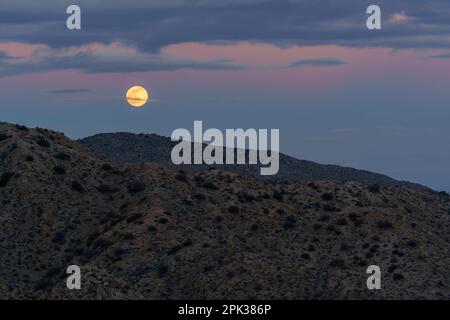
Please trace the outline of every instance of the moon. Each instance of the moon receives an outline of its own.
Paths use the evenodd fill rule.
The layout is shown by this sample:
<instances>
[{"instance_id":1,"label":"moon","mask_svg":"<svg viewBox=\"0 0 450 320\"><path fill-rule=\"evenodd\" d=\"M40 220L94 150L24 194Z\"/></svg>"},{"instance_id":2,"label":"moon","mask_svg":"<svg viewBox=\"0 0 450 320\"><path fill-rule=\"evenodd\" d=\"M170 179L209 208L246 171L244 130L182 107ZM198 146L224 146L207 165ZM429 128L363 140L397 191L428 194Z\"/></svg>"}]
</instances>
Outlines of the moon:
<instances>
[{"instance_id":1,"label":"moon","mask_svg":"<svg viewBox=\"0 0 450 320\"><path fill-rule=\"evenodd\" d=\"M144 88L140 86L134 86L130 88L129 88L126 94L126 98L128 103L133 107L138 108L144 106L147 102L149 98L148 94L145 88Z\"/></svg>"}]
</instances>

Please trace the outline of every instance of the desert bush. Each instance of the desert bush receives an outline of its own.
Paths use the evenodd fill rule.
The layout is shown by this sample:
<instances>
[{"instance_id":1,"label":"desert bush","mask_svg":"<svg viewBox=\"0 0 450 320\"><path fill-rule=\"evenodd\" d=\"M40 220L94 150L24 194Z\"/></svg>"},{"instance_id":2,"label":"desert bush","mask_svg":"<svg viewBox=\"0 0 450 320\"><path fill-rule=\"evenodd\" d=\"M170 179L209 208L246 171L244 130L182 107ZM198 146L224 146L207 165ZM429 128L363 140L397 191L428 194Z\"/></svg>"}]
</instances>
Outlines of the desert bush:
<instances>
[{"instance_id":1,"label":"desert bush","mask_svg":"<svg viewBox=\"0 0 450 320\"><path fill-rule=\"evenodd\" d=\"M418 242L415 240L409 240L407 243L408 246L412 248L416 248L418 246Z\"/></svg>"},{"instance_id":2,"label":"desert bush","mask_svg":"<svg viewBox=\"0 0 450 320\"><path fill-rule=\"evenodd\" d=\"M204 188L213 190L217 190L219 189L216 184L210 181L208 181L202 184L203 189Z\"/></svg>"},{"instance_id":3,"label":"desert bush","mask_svg":"<svg viewBox=\"0 0 450 320\"><path fill-rule=\"evenodd\" d=\"M131 223L142 217L144 215L141 213L136 213L138 214L134 214L126 219L127 224L128 223Z\"/></svg>"},{"instance_id":4,"label":"desert bush","mask_svg":"<svg viewBox=\"0 0 450 320\"><path fill-rule=\"evenodd\" d=\"M34 157L30 155L28 155L25 157L25 161L30 162L34 161Z\"/></svg>"},{"instance_id":5,"label":"desert bush","mask_svg":"<svg viewBox=\"0 0 450 320\"><path fill-rule=\"evenodd\" d=\"M321 196L322 199L328 201L332 200L333 198L333 194L331 193L323 193Z\"/></svg>"},{"instance_id":6,"label":"desert bush","mask_svg":"<svg viewBox=\"0 0 450 320\"><path fill-rule=\"evenodd\" d=\"M403 275L399 273L395 273L393 276L393 280L398 281L400 281L404 279L404 276Z\"/></svg>"},{"instance_id":7,"label":"desert bush","mask_svg":"<svg viewBox=\"0 0 450 320\"><path fill-rule=\"evenodd\" d=\"M14 173L10 172L4 172L0 177L0 187L2 188L6 186L10 180L14 175Z\"/></svg>"},{"instance_id":8,"label":"desert bush","mask_svg":"<svg viewBox=\"0 0 450 320\"><path fill-rule=\"evenodd\" d=\"M380 186L376 184L373 184L368 187L369 192L375 193L379 193L380 191Z\"/></svg>"},{"instance_id":9,"label":"desert bush","mask_svg":"<svg viewBox=\"0 0 450 320\"><path fill-rule=\"evenodd\" d=\"M65 174L66 170L65 170L64 166L58 165L56 165L53 169L55 173L60 174Z\"/></svg>"},{"instance_id":10,"label":"desert bush","mask_svg":"<svg viewBox=\"0 0 450 320\"><path fill-rule=\"evenodd\" d=\"M29 128L25 127L27 126L20 125L16 125L16 128L22 131L26 131L25 132L29 131Z\"/></svg>"},{"instance_id":11,"label":"desert bush","mask_svg":"<svg viewBox=\"0 0 450 320\"><path fill-rule=\"evenodd\" d=\"M52 239L52 240L54 243L63 244L65 240L66 234L64 231L57 231Z\"/></svg>"},{"instance_id":12,"label":"desert bush","mask_svg":"<svg viewBox=\"0 0 450 320\"><path fill-rule=\"evenodd\" d=\"M286 217L283 224L283 228L286 230L287 230L295 228L296 221L294 216L293 215L289 215L291 216Z\"/></svg>"},{"instance_id":13,"label":"desert bush","mask_svg":"<svg viewBox=\"0 0 450 320\"><path fill-rule=\"evenodd\" d=\"M133 180L128 183L127 188L130 193L137 193L143 191L145 188L146 187L144 182L136 180Z\"/></svg>"},{"instance_id":14,"label":"desert bush","mask_svg":"<svg viewBox=\"0 0 450 320\"><path fill-rule=\"evenodd\" d=\"M65 161L65 160L69 160L70 158L71 157L67 154L63 152L58 152L60 153L57 153L54 157L57 159Z\"/></svg>"},{"instance_id":15,"label":"desert bush","mask_svg":"<svg viewBox=\"0 0 450 320\"><path fill-rule=\"evenodd\" d=\"M238 206L231 206L228 208L228 212L233 213L239 213L240 210Z\"/></svg>"},{"instance_id":16,"label":"desert bush","mask_svg":"<svg viewBox=\"0 0 450 320\"><path fill-rule=\"evenodd\" d=\"M101 169L105 171L111 171L113 169L111 165L106 163L104 164L102 164Z\"/></svg>"},{"instance_id":17,"label":"desert bush","mask_svg":"<svg viewBox=\"0 0 450 320\"><path fill-rule=\"evenodd\" d=\"M389 229L393 228L392 222L391 224L389 221L379 221L377 224L378 228L381 229Z\"/></svg>"},{"instance_id":18,"label":"desert bush","mask_svg":"<svg viewBox=\"0 0 450 320\"><path fill-rule=\"evenodd\" d=\"M161 277L165 275L169 271L169 267L167 263L163 262L159 262L156 267L156 270L159 276Z\"/></svg>"},{"instance_id":19,"label":"desert bush","mask_svg":"<svg viewBox=\"0 0 450 320\"><path fill-rule=\"evenodd\" d=\"M283 201L283 195L278 191L274 191L273 195L274 199L275 199L279 201Z\"/></svg>"},{"instance_id":20,"label":"desert bush","mask_svg":"<svg viewBox=\"0 0 450 320\"><path fill-rule=\"evenodd\" d=\"M96 189L101 193L109 193L114 192L114 189L109 186L110 185L104 184L102 184L96 187Z\"/></svg>"},{"instance_id":21,"label":"desert bush","mask_svg":"<svg viewBox=\"0 0 450 320\"><path fill-rule=\"evenodd\" d=\"M3 133L0 133L0 142L9 138L9 136Z\"/></svg>"},{"instance_id":22,"label":"desert bush","mask_svg":"<svg viewBox=\"0 0 450 320\"><path fill-rule=\"evenodd\" d=\"M344 226L348 224L347 220L346 219L342 217L342 218L337 219L336 221L336 225L340 226Z\"/></svg>"},{"instance_id":23,"label":"desert bush","mask_svg":"<svg viewBox=\"0 0 450 320\"><path fill-rule=\"evenodd\" d=\"M83 192L85 191L84 188L80 182L76 180L73 180L71 184L72 189L79 192Z\"/></svg>"},{"instance_id":24,"label":"desert bush","mask_svg":"<svg viewBox=\"0 0 450 320\"><path fill-rule=\"evenodd\" d=\"M158 223L162 224L166 224L170 221L166 218L160 218L158 221Z\"/></svg>"},{"instance_id":25,"label":"desert bush","mask_svg":"<svg viewBox=\"0 0 450 320\"><path fill-rule=\"evenodd\" d=\"M50 144L45 138L41 137L35 142L40 146L42 147L49 148L50 146Z\"/></svg>"},{"instance_id":26,"label":"desert bush","mask_svg":"<svg viewBox=\"0 0 450 320\"><path fill-rule=\"evenodd\" d=\"M343 268L345 265L345 261L342 259L338 259L340 258L332 260L329 264L330 267L334 267Z\"/></svg>"},{"instance_id":27,"label":"desert bush","mask_svg":"<svg viewBox=\"0 0 450 320\"><path fill-rule=\"evenodd\" d=\"M185 171L177 171L179 172L175 175L175 179L182 182L186 182L188 181L187 176Z\"/></svg>"}]
</instances>

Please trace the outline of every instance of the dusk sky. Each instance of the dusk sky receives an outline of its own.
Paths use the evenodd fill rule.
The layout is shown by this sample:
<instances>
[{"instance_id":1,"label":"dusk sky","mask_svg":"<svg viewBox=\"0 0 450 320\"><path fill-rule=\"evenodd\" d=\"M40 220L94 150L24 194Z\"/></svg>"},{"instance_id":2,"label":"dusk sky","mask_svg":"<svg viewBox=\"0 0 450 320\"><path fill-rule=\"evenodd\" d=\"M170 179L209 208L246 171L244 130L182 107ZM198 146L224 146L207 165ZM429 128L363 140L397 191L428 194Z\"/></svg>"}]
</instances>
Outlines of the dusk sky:
<instances>
[{"instance_id":1,"label":"dusk sky","mask_svg":"<svg viewBox=\"0 0 450 320\"><path fill-rule=\"evenodd\" d=\"M298 158L329 164L337 164L383 173L398 179L420 183L438 190L450 190L450 0L399 0L393 1L337 0L293 0L289 1L233 0L210 1L204 0L130 0L126 1L2 0L0 15L0 121L43 127L64 132L71 138L79 138L98 133L118 131L156 133L169 136L176 128L193 129L193 120L203 120L204 128L280 128L281 151ZM149 91L151 102L141 109L131 108L124 99L126 90L133 85L141 85ZM82 30L66 29L66 9L71 3L81 6ZM368 30L366 8L372 4L380 5L382 14L382 30Z\"/></svg>"}]
</instances>

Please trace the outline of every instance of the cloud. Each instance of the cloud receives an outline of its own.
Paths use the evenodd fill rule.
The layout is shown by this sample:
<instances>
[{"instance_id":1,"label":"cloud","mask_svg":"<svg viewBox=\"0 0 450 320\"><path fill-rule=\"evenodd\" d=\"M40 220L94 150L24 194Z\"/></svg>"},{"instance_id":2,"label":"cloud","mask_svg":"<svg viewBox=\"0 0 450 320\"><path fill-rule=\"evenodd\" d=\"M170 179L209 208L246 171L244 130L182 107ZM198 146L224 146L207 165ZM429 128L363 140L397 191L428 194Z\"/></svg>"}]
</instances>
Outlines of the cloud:
<instances>
[{"instance_id":1,"label":"cloud","mask_svg":"<svg viewBox=\"0 0 450 320\"><path fill-rule=\"evenodd\" d=\"M450 48L450 2L446 0L412 1L408 0L380 0L377 4L382 8L382 16L390 17L400 23L383 26L382 30L378 32L369 31L365 26L366 9L370 2L358 0L289 0L258 0L236 1L177 0L155 1L129 0L124 6L123 1L113 0L106 2L80 0L76 2L82 9L82 31L72 32L65 28L65 3L57 0L40 2L25 0L18 5L17 1L3 0L0 15L0 41L18 41L28 43L43 43L52 48L75 46L96 42L107 44L115 41L132 44L143 52L159 52L161 48L173 44L188 42L200 42L205 43L220 41L224 43L236 41L251 41L275 44L279 46L336 45L356 47L419 48Z\"/></svg>"},{"instance_id":2,"label":"cloud","mask_svg":"<svg viewBox=\"0 0 450 320\"><path fill-rule=\"evenodd\" d=\"M299 67L304 66L323 67L330 67L342 65L347 63L347 62L337 58L331 57L323 57L325 58L310 59L306 59L294 61L289 63L286 67Z\"/></svg>"},{"instance_id":3,"label":"cloud","mask_svg":"<svg viewBox=\"0 0 450 320\"><path fill-rule=\"evenodd\" d=\"M393 14L389 20L390 21L396 23L402 23L408 21L410 18L405 12L403 9L402 11L397 13Z\"/></svg>"},{"instance_id":4,"label":"cloud","mask_svg":"<svg viewBox=\"0 0 450 320\"><path fill-rule=\"evenodd\" d=\"M71 94L82 93L91 92L91 90L82 88L84 89L79 88L81 89L63 89L47 91L47 93L54 94Z\"/></svg>"},{"instance_id":5,"label":"cloud","mask_svg":"<svg viewBox=\"0 0 450 320\"><path fill-rule=\"evenodd\" d=\"M435 55L424 57L424 59L450 59L450 53L445 53L447 54L441 54Z\"/></svg>"},{"instance_id":6,"label":"cloud","mask_svg":"<svg viewBox=\"0 0 450 320\"><path fill-rule=\"evenodd\" d=\"M114 43L109 45L93 44L76 48L60 49L53 49L48 47L44 49L37 49L31 57L24 61L16 62L0 57L0 76L16 75L26 73L45 72L59 70L80 70L87 73L109 73L132 72L167 71L173 71L181 69L212 70L240 70L245 68L245 65L234 64L231 60L221 59L203 61L187 58L176 57L165 53L151 53L139 52L135 47L128 47L118 43Z\"/></svg>"},{"instance_id":7,"label":"cloud","mask_svg":"<svg viewBox=\"0 0 450 320\"><path fill-rule=\"evenodd\" d=\"M247 67L225 59L206 61L180 58L164 54L162 49L170 45L184 43L217 43L227 45L243 41L272 44L280 47L326 45L357 47L412 48L416 49L427 48L441 49L450 48L450 2L446 0L430 0L426 2L405 0L390 1L380 0L378 4L382 10L382 16L390 17L391 24L384 24L381 31L370 31L365 27L366 9L370 2L358 0L247 0L243 1L233 0L216 1L198 0L129 0L125 6L123 1L111 0L106 3L88 0L76 1L82 10L82 31L68 31L65 25L67 3L58 0L24 1L2 0L2 10L0 14L0 43L25 43L26 48L8 50L20 53L21 62L0 55L0 74L5 75L65 69L78 69L88 73L159 71L186 69L211 70L240 70ZM298 67L305 66L328 67L341 65L347 62L334 58L296 60L286 67ZM57 52L88 46L95 43L104 46L104 50L83 51L76 54L61 56ZM114 43L121 43L124 49L108 47ZM34 50L34 55L29 59L29 50ZM125 48L134 48L131 52Z\"/></svg>"}]
</instances>

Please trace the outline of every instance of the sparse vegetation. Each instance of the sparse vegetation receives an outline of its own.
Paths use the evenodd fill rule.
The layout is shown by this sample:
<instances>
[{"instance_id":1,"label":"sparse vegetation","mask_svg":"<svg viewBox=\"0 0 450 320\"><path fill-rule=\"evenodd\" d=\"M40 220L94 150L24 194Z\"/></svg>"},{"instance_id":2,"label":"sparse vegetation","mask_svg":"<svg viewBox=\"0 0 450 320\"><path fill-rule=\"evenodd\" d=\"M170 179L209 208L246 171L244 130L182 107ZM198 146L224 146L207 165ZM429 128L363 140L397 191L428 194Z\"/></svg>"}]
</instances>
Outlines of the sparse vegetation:
<instances>
[{"instance_id":1,"label":"sparse vegetation","mask_svg":"<svg viewBox=\"0 0 450 320\"><path fill-rule=\"evenodd\" d=\"M78 192L84 192L85 190L84 188L80 182L76 180L73 180L71 183L71 185L72 189Z\"/></svg>"},{"instance_id":2,"label":"sparse vegetation","mask_svg":"<svg viewBox=\"0 0 450 320\"><path fill-rule=\"evenodd\" d=\"M326 201L331 201L333 198L333 194L331 193L323 193L321 196L322 199Z\"/></svg>"},{"instance_id":3,"label":"sparse vegetation","mask_svg":"<svg viewBox=\"0 0 450 320\"><path fill-rule=\"evenodd\" d=\"M145 183L141 181L137 180L133 180L129 182L127 186L128 191L133 194L136 193L140 192L144 190L145 190Z\"/></svg>"},{"instance_id":4,"label":"sparse vegetation","mask_svg":"<svg viewBox=\"0 0 450 320\"><path fill-rule=\"evenodd\" d=\"M379 193L380 191L380 186L377 184L373 184L368 187L369 192L374 193Z\"/></svg>"},{"instance_id":5,"label":"sparse vegetation","mask_svg":"<svg viewBox=\"0 0 450 320\"><path fill-rule=\"evenodd\" d=\"M63 167L65 166L60 165L56 165L53 169L55 173L60 174L65 174L66 172L65 168Z\"/></svg>"},{"instance_id":6,"label":"sparse vegetation","mask_svg":"<svg viewBox=\"0 0 450 320\"><path fill-rule=\"evenodd\" d=\"M45 138L41 137L35 142L38 144L38 145L45 148L49 148L50 146L50 144Z\"/></svg>"},{"instance_id":7,"label":"sparse vegetation","mask_svg":"<svg viewBox=\"0 0 450 320\"><path fill-rule=\"evenodd\" d=\"M4 172L0 177L0 188L6 187L6 186L10 180L14 175L14 173L12 172Z\"/></svg>"},{"instance_id":8,"label":"sparse vegetation","mask_svg":"<svg viewBox=\"0 0 450 320\"><path fill-rule=\"evenodd\" d=\"M60 152L58 153L54 156L55 158L63 161L70 160L70 156L67 154L63 152Z\"/></svg>"}]
</instances>

